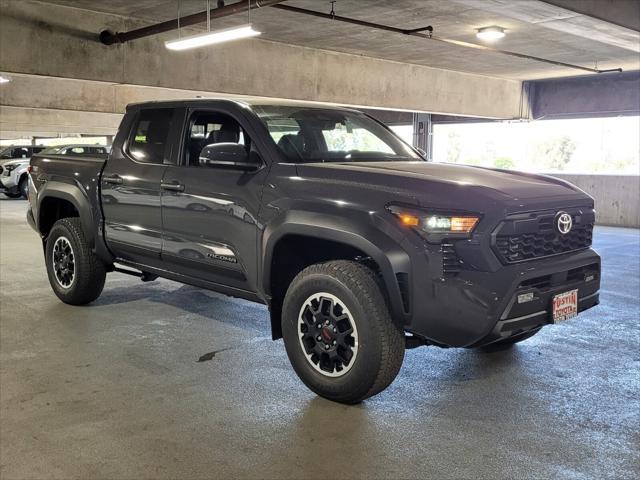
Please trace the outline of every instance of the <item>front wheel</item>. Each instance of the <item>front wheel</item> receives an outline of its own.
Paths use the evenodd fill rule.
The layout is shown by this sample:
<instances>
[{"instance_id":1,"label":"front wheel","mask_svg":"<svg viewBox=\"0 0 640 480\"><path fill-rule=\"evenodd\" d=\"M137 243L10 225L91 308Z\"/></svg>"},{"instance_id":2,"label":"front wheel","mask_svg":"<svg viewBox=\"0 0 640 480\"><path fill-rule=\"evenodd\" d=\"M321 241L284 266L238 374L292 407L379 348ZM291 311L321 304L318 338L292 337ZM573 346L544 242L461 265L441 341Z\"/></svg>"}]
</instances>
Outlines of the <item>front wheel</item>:
<instances>
[{"instance_id":1,"label":"front wheel","mask_svg":"<svg viewBox=\"0 0 640 480\"><path fill-rule=\"evenodd\" d=\"M47 271L50 284L55 294L65 303L73 305L81 305L89 303L99 297L104 286L106 274L105 266L97 257L88 244L81 226L80 218L62 218L53 225L47 240L45 254Z\"/></svg>"},{"instance_id":2,"label":"front wheel","mask_svg":"<svg viewBox=\"0 0 640 480\"><path fill-rule=\"evenodd\" d=\"M404 331L392 321L382 293L371 270L356 262L340 260L313 265L300 272L292 282L286 294L283 307L282 328L286 350L294 370L307 387L319 395L334 401L350 404L357 403L384 390L395 378L401 366L404 355Z\"/></svg>"}]
</instances>

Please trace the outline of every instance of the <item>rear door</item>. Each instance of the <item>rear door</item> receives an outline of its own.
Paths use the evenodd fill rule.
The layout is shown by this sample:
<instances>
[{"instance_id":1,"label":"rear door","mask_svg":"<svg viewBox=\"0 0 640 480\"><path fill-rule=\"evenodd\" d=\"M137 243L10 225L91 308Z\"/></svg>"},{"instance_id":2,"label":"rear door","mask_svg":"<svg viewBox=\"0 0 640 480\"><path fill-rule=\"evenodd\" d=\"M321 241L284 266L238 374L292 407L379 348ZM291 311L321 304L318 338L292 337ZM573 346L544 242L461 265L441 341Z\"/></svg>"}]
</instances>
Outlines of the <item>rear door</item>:
<instances>
[{"instance_id":1,"label":"rear door","mask_svg":"<svg viewBox=\"0 0 640 480\"><path fill-rule=\"evenodd\" d=\"M160 186L164 171L171 162L171 136L176 123L178 109L164 108L140 108L137 113L131 112L131 119L128 126L120 126L129 134L113 151L107 162L101 178L101 196L105 225L105 237L108 245L117 257L131 261L146 264L158 263L160 256L162 237L161 193Z\"/></svg>"},{"instance_id":2,"label":"rear door","mask_svg":"<svg viewBox=\"0 0 640 480\"><path fill-rule=\"evenodd\" d=\"M165 266L170 270L203 280L252 292L256 292L257 269L258 215L260 207L262 190L267 171L260 159L261 167L251 172L200 164L199 155L204 146L213 143L238 143L244 146L249 154L258 159L260 147L253 139L258 136L232 111L221 107L217 109L191 109L186 112L187 117L186 128L182 135L182 147L178 153L177 165L167 167L164 173L162 200L163 240L162 258Z\"/></svg>"}]
</instances>

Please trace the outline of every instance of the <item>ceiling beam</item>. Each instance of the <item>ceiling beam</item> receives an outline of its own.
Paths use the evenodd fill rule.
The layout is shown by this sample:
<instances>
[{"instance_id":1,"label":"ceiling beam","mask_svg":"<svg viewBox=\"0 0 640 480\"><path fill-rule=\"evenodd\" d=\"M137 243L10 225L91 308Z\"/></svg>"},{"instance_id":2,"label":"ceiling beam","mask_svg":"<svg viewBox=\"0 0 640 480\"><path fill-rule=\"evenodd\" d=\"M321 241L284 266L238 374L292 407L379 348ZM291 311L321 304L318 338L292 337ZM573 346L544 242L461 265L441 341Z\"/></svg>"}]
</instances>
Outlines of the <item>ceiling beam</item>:
<instances>
[{"instance_id":1,"label":"ceiling beam","mask_svg":"<svg viewBox=\"0 0 640 480\"><path fill-rule=\"evenodd\" d=\"M582 0L578 1L574 0L540 0L545 3L559 7L605 22L640 32L640 3L636 0Z\"/></svg>"}]
</instances>

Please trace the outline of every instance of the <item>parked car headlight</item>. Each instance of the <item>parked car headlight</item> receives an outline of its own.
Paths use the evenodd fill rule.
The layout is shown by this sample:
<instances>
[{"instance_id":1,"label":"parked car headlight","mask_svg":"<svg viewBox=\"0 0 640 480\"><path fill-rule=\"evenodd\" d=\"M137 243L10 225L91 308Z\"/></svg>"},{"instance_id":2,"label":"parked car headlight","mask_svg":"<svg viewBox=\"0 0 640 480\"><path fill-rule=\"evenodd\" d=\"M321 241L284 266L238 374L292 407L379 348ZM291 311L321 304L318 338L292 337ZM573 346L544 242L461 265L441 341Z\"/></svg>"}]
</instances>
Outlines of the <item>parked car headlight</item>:
<instances>
[{"instance_id":1,"label":"parked car headlight","mask_svg":"<svg viewBox=\"0 0 640 480\"><path fill-rule=\"evenodd\" d=\"M4 166L4 170L8 173L9 173L16 169L20 165L16 164L10 164Z\"/></svg>"},{"instance_id":2,"label":"parked car headlight","mask_svg":"<svg viewBox=\"0 0 640 480\"><path fill-rule=\"evenodd\" d=\"M468 238L475 228L480 220L480 216L476 214L436 212L423 211L416 209L394 205L390 205L387 209L399 219L400 223L405 227L413 229L430 242L439 242L445 238Z\"/></svg>"}]
</instances>

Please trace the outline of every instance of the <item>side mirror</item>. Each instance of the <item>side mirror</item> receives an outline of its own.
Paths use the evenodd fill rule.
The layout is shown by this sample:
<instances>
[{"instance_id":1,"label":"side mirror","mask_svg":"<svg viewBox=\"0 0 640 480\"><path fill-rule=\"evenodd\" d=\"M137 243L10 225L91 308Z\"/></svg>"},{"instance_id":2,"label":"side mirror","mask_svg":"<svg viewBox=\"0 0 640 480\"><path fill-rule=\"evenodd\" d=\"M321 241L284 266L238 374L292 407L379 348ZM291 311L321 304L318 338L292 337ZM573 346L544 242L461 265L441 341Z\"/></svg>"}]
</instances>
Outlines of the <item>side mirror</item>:
<instances>
[{"instance_id":1,"label":"side mirror","mask_svg":"<svg viewBox=\"0 0 640 480\"><path fill-rule=\"evenodd\" d=\"M213 167L233 169L248 171L255 170L260 166L257 157L248 154L244 146L236 143L217 143L205 146L200 153L199 158L199 165L205 167Z\"/></svg>"}]
</instances>

